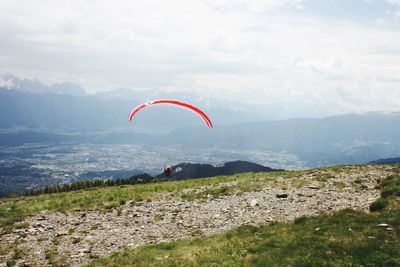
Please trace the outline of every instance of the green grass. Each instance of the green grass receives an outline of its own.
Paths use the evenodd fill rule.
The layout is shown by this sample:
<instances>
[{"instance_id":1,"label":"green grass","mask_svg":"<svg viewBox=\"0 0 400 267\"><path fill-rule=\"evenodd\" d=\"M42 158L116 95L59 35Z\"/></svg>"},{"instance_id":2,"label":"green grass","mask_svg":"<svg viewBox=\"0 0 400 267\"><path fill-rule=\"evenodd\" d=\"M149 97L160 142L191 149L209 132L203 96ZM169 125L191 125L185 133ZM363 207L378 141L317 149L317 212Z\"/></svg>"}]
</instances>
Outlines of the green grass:
<instances>
[{"instance_id":1,"label":"green grass","mask_svg":"<svg viewBox=\"0 0 400 267\"><path fill-rule=\"evenodd\" d=\"M385 180L381 183L380 187L381 191L381 196L385 198L385 197L396 196L400 196L400 177L395 175L391 175L393 176L390 176Z\"/></svg>"},{"instance_id":2,"label":"green grass","mask_svg":"<svg viewBox=\"0 0 400 267\"><path fill-rule=\"evenodd\" d=\"M382 210L386 208L389 204L389 200L386 198L380 198L378 199L372 203L371 203L370 207L370 211L373 212Z\"/></svg>"},{"instance_id":3,"label":"green grass","mask_svg":"<svg viewBox=\"0 0 400 267\"><path fill-rule=\"evenodd\" d=\"M314 217L301 217L290 223L275 223L258 227L245 225L224 234L147 246L114 254L108 258L97 259L88 266L94 267L107 266L391 266L400 266L400 207L393 204L399 202L399 186L400 176L390 176L381 183L380 189L382 193L381 201L388 202L380 209L380 212L368 213L347 209L331 214L324 214ZM388 223L394 230L389 232L384 228L376 226L381 223Z\"/></svg>"},{"instance_id":4,"label":"green grass","mask_svg":"<svg viewBox=\"0 0 400 267\"><path fill-rule=\"evenodd\" d=\"M254 190L279 177L291 178L302 173L298 171L287 171L285 172L257 173L248 173L231 176L224 176L200 179L193 179L181 181L173 181L143 184L96 188L61 193L47 194L36 196L23 196L15 198L6 198L0 199L0 227L7 231L14 228L15 223L23 220L26 216L36 214L42 211L56 211L65 212L77 210L108 210L113 209L125 204L128 200L136 203L144 201L148 201L168 194L180 198L187 199L204 198L209 193L214 197L232 192L224 191L213 191L192 196L182 193L184 189L194 189L205 186L216 186L220 184L235 182L235 191L249 191Z\"/></svg>"},{"instance_id":5,"label":"green grass","mask_svg":"<svg viewBox=\"0 0 400 267\"><path fill-rule=\"evenodd\" d=\"M93 267L106 266L400 266L400 236L398 231L390 232L378 227L377 224L384 222L389 223L400 230L400 213L390 211L379 214L370 214L349 210L344 210L331 215L324 215L310 218L302 217L291 223L277 223L260 227L250 226L243 226L225 234L148 246L116 254L104 259L99 259L88 265Z\"/></svg>"},{"instance_id":6,"label":"green grass","mask_svg":"<svg viewBox=\"0 0 400 267\"><path fill-rule=\"evenodd\" d=\"M200 191L201 192L193 191L189 192L181 193L180 197L185 200L191 201L197 199L206 199L210 197L212 198L216 198L223 195L229 195L236 191L237 186L217 186L212 188Z\"/></svg>"},{"instance_id":7,"label":"green grass","mask_svg":"<svg viewBox=\"0 0 400 267\"><path fill-rule=\"evenodd\" d=\"M47 250L45 254L45 258L48 260L52 267L53 266L60 266L58 267L68 266L67 262L66 264L66 259L61 256L56 252L54 248L50 250Z\"/></svg>"},{"instance_id":8,"label":"green grass","mask_svg":"<svg viewBox=\"0 0 400 267\"><path fill-rule=\"evenodd\" d=\"M388 177L379 185L379 188L381 192L381 198L373 202L370 206L370 211L378 211L382 210L386 208L389 208L393 210L400 210L400 200L399 202L400 194L400 176L398 175L392 175Z\"/></svg>"},{"instance_id":9,"label":"green grass","mask_svg":"<svg viewBox=\"0 0 400 267\"><path fill-rule=\"evenodd\" d=\"M315 176L315 179L320 182L326 182L330 179L335 178L335 176L334 175L329 173L324 173L326 174L319 174Z\"/></svg>"},{"instance_id":10,"label":"green grass","mask_svg":"<svg viewBox=\"0 0 400 267\"><path fill-rule=\"evenodd\" d=\"M6 250L4 246L5 245L0 244L0 256L1 256L6 254Z\"/></svg>"}]
</instances>

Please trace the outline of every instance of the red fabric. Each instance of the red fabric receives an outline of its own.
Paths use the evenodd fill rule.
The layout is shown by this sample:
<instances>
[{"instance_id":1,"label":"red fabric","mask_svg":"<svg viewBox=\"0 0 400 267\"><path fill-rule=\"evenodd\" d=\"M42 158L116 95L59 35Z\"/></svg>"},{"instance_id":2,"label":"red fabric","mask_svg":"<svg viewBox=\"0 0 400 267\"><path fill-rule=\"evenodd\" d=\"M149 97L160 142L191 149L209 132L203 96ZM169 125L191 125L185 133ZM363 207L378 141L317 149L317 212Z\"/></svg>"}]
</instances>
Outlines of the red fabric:
<instances>
[{"instance_id":1,"label":"red fabric","mask_svg":"<svg viewBox=\"0 0 400 267\"><path fill-rule=\"evenodd\" d=\"M161 100L154 100L143 103L134 108L131 112L128 117L129 121L132 121L133 117L137 112L146 107L149 106L157 104L169 104L181 106L189 109L198 114L205 122L209 128L213 128L213 125L209 117L203 111L196 107L190 104L183 102L175 100L159 99Z\"/></svg>"}]
</instances>

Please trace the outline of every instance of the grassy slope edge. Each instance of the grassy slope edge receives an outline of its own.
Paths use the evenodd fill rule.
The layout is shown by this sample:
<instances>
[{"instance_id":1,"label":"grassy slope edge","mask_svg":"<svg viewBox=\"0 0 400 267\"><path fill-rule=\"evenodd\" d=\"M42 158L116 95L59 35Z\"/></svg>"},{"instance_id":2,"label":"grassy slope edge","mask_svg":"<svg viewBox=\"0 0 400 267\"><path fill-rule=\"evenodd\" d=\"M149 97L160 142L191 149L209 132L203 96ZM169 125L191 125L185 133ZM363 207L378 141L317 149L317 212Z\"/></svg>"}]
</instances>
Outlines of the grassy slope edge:
<instances>
[{"instance_id":1,"label":"grassy slope edge","mask_svg":"<svg viewBox=\"0 0 400 267\"><path fill-rule=\"evenodd\" d=\"M66 212L78 210L108 210L116 208L128 201L134 202L149 201L158 197L168 196L186 199L199 198L205 197L209 194L214 195L234 193L238 191L253 191L258 189L262 185L273 180L277 177L290 178L302 172L300 171L286 171L284 172L252 173L247 173L236 175L178 181L171 181L143 184L93 188L85 190L40 195L36 196L24 196L12 198L4 198L0 199L0 230L9 231L16 227L18 228L18 223L27 216L37 214L44 211L53 211ZM188 189L194 189L208 185L211 189L204 191L199 194L194 192L188 193L184 191ZM231 182L232 186L225 186Z\"/></svg>"},{"instance_id":2,"label":"grassy slope edge","mask_svg":"<svg viewBox=\"0 0 400 267\"><path fill-rule=\"evenodd\" d=\"M301 217L290 223L276 223L258 227L245 225L224 234L147 246L115 254L105 259L99 259L91 263L90 267L109 266L400 266L400 176L390 176L380 184L381 198L372 204L371 209L380 212L366 213L347 209L329 215L325 214L314 217ZM379 208L373 208L380 202L385 202L384 207L378 204ZM387 228L377 226L382 223L388 224Z\"/></svg>"}]
</instances>

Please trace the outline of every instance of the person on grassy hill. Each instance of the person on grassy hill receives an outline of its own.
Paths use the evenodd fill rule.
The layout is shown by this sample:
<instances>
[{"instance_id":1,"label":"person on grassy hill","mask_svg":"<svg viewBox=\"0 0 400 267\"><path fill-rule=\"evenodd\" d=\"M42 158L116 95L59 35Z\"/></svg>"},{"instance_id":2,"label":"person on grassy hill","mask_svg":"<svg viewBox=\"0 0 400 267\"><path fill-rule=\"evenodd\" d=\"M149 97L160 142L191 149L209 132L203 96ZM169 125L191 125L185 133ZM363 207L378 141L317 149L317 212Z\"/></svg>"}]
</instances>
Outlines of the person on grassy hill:
<instances>
[{"instance_id":1,"label":"person on grassy hill","mask_svg":"<svg viewBox=\"0 0 400 267\"><path fill-rule=\"evenodd\" d=\"M164 174L168 177L172 172L172 168L169 166L164 166Z\"/></svg>"}]
</instances>

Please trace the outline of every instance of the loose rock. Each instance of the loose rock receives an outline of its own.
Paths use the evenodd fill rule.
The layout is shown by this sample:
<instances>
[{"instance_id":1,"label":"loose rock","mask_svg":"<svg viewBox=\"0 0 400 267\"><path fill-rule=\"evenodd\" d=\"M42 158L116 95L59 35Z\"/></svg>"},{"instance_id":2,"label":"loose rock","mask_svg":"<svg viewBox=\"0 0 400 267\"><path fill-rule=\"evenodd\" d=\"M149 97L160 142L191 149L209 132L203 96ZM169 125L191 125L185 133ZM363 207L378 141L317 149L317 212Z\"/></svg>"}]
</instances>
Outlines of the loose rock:
<instances>
[{"instance_id":1,"label":"loose rock","mask_svg":"<svg viewBox=\"0 0 400 267\"><path fill-rule=\"evenodd\" d=\"M314 185L310 185L309 187L308 185L308 188L317 190L318 188L319 190L319 187Z\"/></svg>"},{"instance_id":2,"label":"loose rock","mask_svg":"<svg viewBox=\"0 0 400 267\"><path fill-rule=\"evenodd\" d=\"M251 207L255 207L255 206L259 205L257 200L255 199L254 199L250 201L250 205Z\"/></svg>"},{"instance_id":3,"label":"loose rock","mask_svg":"<svg viewBox=\"0 0 400 267\"><path fill-rule=\"evenodd\" d=\"M288 196L288 194L284 193L280 193L282 194L276 194L276 197L279 198L287 198Z\"/></svg>"}]
</instances>

